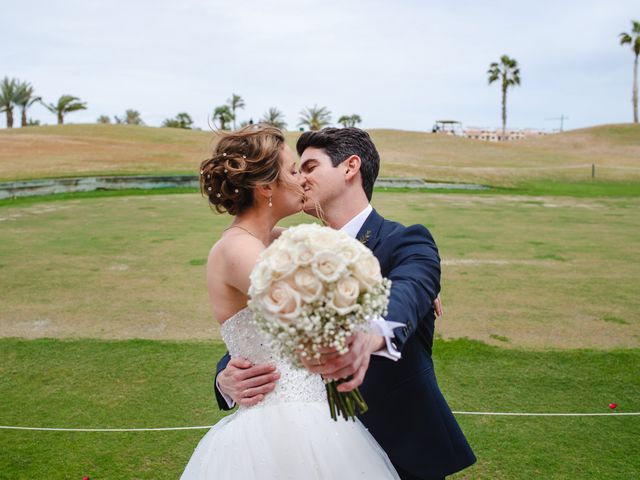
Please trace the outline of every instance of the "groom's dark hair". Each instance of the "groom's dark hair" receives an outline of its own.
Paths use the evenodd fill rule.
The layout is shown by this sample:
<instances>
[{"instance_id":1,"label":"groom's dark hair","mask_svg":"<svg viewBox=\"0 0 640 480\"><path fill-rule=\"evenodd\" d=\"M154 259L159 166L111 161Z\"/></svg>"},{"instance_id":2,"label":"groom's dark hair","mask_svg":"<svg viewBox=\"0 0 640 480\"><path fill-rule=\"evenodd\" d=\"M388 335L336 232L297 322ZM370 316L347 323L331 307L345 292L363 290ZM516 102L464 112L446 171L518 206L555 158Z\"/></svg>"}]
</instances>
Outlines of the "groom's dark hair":
<instances>
[{"instance_id":1,"label":"groom's dark hair","mask_svg":"<svg viewBox=\"0 0 640 480\"><path fill-rule=\"evenodd\" d=\"M379 172L380 156L368 133L358 128L351 127L347 128L325 128L319 131L311 131L303 133L296 143L297 154L301 155L307 147L323 148L331 159L333 167L336 167L353 154L360 157L361 161L360 171L362 180L362 186L367 198L371 200L375 181Z\"/></svg>"}]
</instances>

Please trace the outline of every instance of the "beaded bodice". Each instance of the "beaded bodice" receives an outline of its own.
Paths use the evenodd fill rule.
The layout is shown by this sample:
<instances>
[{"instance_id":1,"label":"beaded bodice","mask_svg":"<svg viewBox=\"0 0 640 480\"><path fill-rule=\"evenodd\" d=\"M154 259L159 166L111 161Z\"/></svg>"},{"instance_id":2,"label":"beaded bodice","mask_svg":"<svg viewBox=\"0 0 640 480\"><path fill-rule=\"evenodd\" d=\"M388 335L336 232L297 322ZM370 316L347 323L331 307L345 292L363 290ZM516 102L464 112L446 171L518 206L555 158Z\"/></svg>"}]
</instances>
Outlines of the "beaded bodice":
<instances>
[{"instance_id":1,"label":"beaded bodice","mask_svg":"<svg viewBox=\"0 0 640 480\"><path fill-rule=\"evenodd\" d=\"M264 400L257 405L262 406L276 403L301 401L306 402L326 402L326 396L324 384L319 375L310 374L307 370L295 367L291 362L278 356L269 346L267 336L256 323L250 309L244 308L224 322L219 330L232 358L233 357L243 357L254 363L271 363L275 364L280 376L273 391L265 396ZM243 408L255 408L253 407L239 407Z\"/></svg>"}]
</instances>

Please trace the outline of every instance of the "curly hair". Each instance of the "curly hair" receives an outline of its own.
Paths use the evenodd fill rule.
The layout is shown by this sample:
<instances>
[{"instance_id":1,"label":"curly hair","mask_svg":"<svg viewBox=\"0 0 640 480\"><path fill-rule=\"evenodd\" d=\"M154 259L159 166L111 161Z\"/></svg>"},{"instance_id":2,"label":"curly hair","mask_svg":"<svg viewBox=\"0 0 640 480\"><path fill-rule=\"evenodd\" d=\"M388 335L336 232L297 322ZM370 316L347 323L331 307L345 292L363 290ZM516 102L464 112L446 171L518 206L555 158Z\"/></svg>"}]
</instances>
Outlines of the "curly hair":
<instances>
[{"instance_id":1,"label":"curly hair","mask_svg":"<svg viewBox=\"0 0 640 480\"><path fill-rule=\"evenodd\" d=\"M213 152L212 157L202 162L200 168L200 184L202 194L208 198L210 206L220 213L227 212L232 215L240 214L254 204L254 188L259 185L265 185L279 180L281 168L280 163L280 155L285 142L284 134L277 128L263 123L245 127L237 131L222 134Z\"/></svg>"}]
</instances>

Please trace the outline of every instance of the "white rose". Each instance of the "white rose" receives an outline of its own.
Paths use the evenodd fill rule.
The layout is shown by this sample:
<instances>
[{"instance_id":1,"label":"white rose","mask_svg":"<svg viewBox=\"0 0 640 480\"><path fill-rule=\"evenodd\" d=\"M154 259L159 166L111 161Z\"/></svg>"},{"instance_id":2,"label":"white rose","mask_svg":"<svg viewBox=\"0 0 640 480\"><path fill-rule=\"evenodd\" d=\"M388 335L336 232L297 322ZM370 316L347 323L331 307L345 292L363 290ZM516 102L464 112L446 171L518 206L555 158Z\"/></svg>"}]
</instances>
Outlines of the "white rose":
<instances>
[{"instance_id":1,"label":"white rose","mask_svg":"<svg viewBox=\"0 0 640 480\"><path fill-rule=\"evenodd\" d=\"M265 261L258 261L258 262L252 271L250 277L250 284L251 284L249 293L252 297L258 294L262 293L270 286L271 282L271 271L269 267Z\"/></svg>"},{"instance_id":2,"label":"white rose","mask_svg":"<svg viewBox=\"0 0 640 480\"><path fill-rule=\"evenodd\" d=\"M290 228L283 232L280 238L285 238L293 242L298 242L307 240L314 235L323 228L317 224L302 224Z\"/></svg>"},{"instance_id":3,"label":"white rose","mask_svg":"<svg viewBox=\"0 0 640 480\"><path fill-rule=\"evenodd\" d=\"M335 249L340 239L340 232L333 230L328 227L323 227L312 233L309 237L309 242L312 248L316 249L326 249L328 250Z\"/></svg>"},{"instance_id":4,"label":"white rose","mask_svg":"<svg viewBox=\"0 0 640 480\"><path fill-rule=\"evenodd\" d=\"M356 263L360 256L362 252L359 247L360 243L352 239L347 239L349 240L342 241L337 245L336 250L345 260L347 263L351 264Z\"/></svg>"},{"instance_id":5,"label":"white rose","mask_svg":"<svg viewBox=\"0 0 640 480\"><path fill-rule=\"evenodd\" d=\"M359 282L355 277L347 276L340 279L335 285L334 296L331 304L340 315L345 315L357 309L357 300L360 293Z\"/></svg>"},{"instance_id":6,"label":"white rose","mask_svg":"<svg viewBox=\"0 0 640 480\"><path fill-rule=\"evenodd\" d=\"M368 255L362 255L358 262L353 265L353 272L356 277L364 288L369 289L382 281L379 262L371 253Z\"/></svg>"},{"instance_id":7,"label":"white rose","mask_svg":"<svg viewBox=\"0 0 640 480\"><path fill-rule=\"evenodd\" d=\"M328 250L324 250L315 254L311 267L315 275L321 280L325 282L335 282L342 275L345 270L347 265L341 257Z\"/></svg>"},{"instance_id":8,"label":"white rose","mask_svg":"<svg viewBox=\"0 0 640 480\"><path fill-rule=\"evenodd\" d=\"M280 278L285 276L292 272L296 267L292 256L289 249L283 248L277 248L272 251L271 250L266 258L266 260L274 278Z\"/></svg>"},{"instance_id":9,"label":"white rose","mask_svg":"<svg viewBox=\"0 0 640 480\"><path fill-rule=\"evenodd\" d=\"M284 281L279 281L272 284L268 291L262 297L261 302L267 314L276 316L281 320L293 320L299 315L300 301L300 295L294 290Z\"/></svg>"},{"instance_id":10,"label":"white rose","mask_svg":"<svg viewBox=\"0 0 640 480\"><path fill-rule=\"evenodd\" d=\"M313 251L306 243L301 242L296 244L293 248L293 257L294 261L297 266L305 266L310 264L313 259L314 255Z\"/></svg>"},{"instance_id":11,"label":"white rose","mask_svg":"<svg viewBox=\"0 0 640 480\"><path fill-rule=\"evenodd\" d=\"M308 303L312 302L318 299L323 292L323 285L319 278L316 276L310 268L302 268L293 273L293 282L295 290L299 293L304 301Z\"/></svg>"}]
</instances>

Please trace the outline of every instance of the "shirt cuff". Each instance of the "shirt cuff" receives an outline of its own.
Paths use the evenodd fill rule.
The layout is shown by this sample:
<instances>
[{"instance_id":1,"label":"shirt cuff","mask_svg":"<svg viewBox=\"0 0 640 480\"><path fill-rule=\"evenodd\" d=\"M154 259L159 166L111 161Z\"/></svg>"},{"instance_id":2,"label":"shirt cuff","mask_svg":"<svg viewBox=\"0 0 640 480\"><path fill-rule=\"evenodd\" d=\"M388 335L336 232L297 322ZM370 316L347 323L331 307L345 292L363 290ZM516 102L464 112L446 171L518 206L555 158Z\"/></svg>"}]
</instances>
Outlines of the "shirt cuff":
<instances>
[{"instance_id":1,"label":"shirt cuff","mask_svg":"<svg viewBox=\"0 0 640 480\"><path fill-rule=\"evenodd\" d=\"M229 408L231 408L235 407L235 401L230 397L229 396L222 392L218 383L218 382L216 377L215 386L215 387L220 394L221 396L224 400Z\"/></svg>"},{"instance_id":2,"label":"shirt cuff","mask_svg":"<svg viewBox=\"0 0 640 480\"><path fill-rule=\"evenodd\" d=\"M401 359L401 353L390 340L395 337L394 329L405 325L402 323L384 320L384 318L377 316L371 320L372 331L382 336L385 341L386 347L372 353L372 354L388 358L394 361Z\"/></svg>"}]
</instances>

